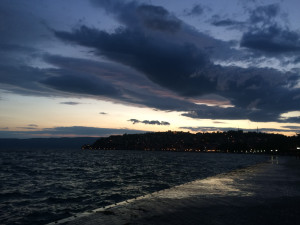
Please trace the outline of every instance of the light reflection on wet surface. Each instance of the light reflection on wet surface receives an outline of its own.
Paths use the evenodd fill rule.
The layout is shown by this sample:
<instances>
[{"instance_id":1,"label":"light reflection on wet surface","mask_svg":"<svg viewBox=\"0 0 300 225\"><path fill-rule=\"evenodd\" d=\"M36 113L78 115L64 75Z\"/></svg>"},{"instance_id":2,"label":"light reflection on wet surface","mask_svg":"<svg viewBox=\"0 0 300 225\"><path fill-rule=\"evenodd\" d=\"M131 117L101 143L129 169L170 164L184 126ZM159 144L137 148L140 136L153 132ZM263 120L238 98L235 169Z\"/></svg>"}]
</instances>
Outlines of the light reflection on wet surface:
<instances>
[{"instance_id":1,"label":"light reflection on wet surface","mask_svg":"<svg viewBox=\"0 0 300 225\"><path fill-rule=\"evenodd\" d=\"M253 193L239 190L236 180L229 178L217 176L216 177L212 177L201 180L199 180L182 185L169 189L166 191L158 192L157 195L158 197L163 198L179 199L188 198L196 196L199 196L199 192L203 196L207 197L212 196L220 196L218 197L225 196L249 196L253 195Z\"/></svg>"}]
</instances>

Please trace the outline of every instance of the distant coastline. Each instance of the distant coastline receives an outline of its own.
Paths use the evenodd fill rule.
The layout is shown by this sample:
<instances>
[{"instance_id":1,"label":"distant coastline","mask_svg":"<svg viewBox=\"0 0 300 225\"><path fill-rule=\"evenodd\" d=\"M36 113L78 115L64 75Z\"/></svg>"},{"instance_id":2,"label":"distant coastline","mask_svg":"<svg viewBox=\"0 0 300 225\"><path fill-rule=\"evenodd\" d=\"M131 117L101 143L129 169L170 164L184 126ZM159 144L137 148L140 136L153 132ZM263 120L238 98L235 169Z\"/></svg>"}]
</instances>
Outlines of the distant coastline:
<instances>
[{"instance_id":1,"label":"distant coastline","mask_svg":"<svg viewBox=\"0 0 300 225\"><path fill-rule=\"evenodd\" d=\"M44 150L51 149L80 149L80 147L85 143L89 143L94 142L99 138L93 137L63 137L61 138L32 138L26 139L4 138L0 139L0 150L5 150L3 149L12 150L18 150L39 149L46 149Z\"/></svg>"},{"instance_id":2,"label":"distant coastline","mask_svg":"<svg viewBox=\"0 0 300 225\"><path fill-rule=\"evenodd\" d=\"M300 138L299 134L290 137L279 134L273 134L257 132L244 132L240 130L238 131L217 132L209 133L198 133L194 134L187 132L167 131L169 132L158 132L139 134L134 134L114 135L104 138L100 138L92 144L86 144L82 146L82 149L87 150L138 150L151 151L200 152L219 152L242 153L271 154L299 154Z\"/></svg>"}]
</instances>

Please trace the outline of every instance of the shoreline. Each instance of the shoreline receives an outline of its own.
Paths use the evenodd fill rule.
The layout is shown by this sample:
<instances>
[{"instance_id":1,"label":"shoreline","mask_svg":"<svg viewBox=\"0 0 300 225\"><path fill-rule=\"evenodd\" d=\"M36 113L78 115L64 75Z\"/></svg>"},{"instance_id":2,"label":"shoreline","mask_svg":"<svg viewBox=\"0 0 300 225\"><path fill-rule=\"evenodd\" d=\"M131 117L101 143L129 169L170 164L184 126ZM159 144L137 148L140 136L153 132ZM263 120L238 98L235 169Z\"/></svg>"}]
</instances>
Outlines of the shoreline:
<instances>
[{"instance_id":1,"label":"shoreline","mask_svg":"<svg viewBox=\"0 0 300 225\"><path fill-rule=\"evenodd\" d=\"M112 205L75 215L71 217L50 223L47 225L62 224L74 225L81 224L127 225L142 224L242 224L295 224L300 221L299 205L300 199L300 161L290 157L280 157L274 156L270 161L241 169L194 181L139 197L135 199L128 200Z\"/></svg>"}]
</instances>

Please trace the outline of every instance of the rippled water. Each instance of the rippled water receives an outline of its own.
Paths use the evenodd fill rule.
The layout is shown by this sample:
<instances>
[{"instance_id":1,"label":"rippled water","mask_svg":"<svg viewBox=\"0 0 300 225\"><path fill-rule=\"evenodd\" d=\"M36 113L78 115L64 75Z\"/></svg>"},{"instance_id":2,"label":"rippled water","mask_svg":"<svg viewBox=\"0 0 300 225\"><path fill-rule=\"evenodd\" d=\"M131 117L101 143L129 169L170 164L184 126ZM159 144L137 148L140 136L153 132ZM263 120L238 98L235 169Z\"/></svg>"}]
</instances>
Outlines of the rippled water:
<instances>
[{"instance_id":1,"label":"rippled water","mask_svg":"<svg viewBox=\"0 0 300 225\"><path fill-rule=\"evenodd\" d=\"M97 208L173 186L198 179L265 161L267 156L231 154L184 153L129 151L93 151L71 150L29 150L9 151L1 150L0 155L0 224L43 224L67 217L75 213Z\"/></svg>"}]
</instances>

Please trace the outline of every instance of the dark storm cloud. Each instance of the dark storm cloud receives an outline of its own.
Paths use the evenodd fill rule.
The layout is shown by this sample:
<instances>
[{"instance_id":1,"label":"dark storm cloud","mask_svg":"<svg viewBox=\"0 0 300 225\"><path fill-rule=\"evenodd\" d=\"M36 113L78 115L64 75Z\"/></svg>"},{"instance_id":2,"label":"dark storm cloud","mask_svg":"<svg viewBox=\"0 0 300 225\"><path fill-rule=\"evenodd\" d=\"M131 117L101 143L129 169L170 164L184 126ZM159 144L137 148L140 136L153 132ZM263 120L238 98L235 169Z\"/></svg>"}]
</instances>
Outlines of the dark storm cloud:
<instances>
[{"instance_id":1,"label":"dark storm cloud","mask_svg":"<svg viewBox=\"0 0 300 225\"><path fill-rule=\"evenodd\" d=\"M45 26L42 22L40 18L36 17L33 13L28 13L28 9L37 3L28 1L22 2L16 1L2 0L0 3L0 34L0 43L3 44L18 45L16 44L21 43L24 45L34 45L38 42L48 40L51 33Z\"/></svg>"},{"instance_id":2,"label":"dark storm cloud","mask_svg":"<svg viewBox=\"0 0 300 225\"><path fill-rule=\"evenodd\" d=\"M287 17L282 11L279 4L271 4L267 5L263 5L253 8L247 8L246 10L249 15L248 19L244 21L237 21L233 19L225 17L222 17L218 15L214 15L211 20L211 24L217 26L221 26L228 27L228 29L236 29L243 32L242 37L240 41L240 46L248 49L257 51L259 51L255 53L264 53L270 56L282 55L288 53L294 54L298 54L300 47L300 33L297 31L290 30Z\"/></svg>"},{"instance_id":3,"label":"dark storm cloud","mask_svg":"<svg viewBox=\"0 0 300 225\"><path fill-rule=\"evenodd\" d=\"M186 95L193 95L200 92L204 93L213 88L213 81L203 78L201 80L201 88L193 75L200 69L207 64L207 59L201 50L192 44L178 44L162 39L155 38L138 31L132 31L128 29L120 29L113 33L109 33L86 27L84 26L72 33L64 32L56 32L57 37L66 40L73 41L85 46L97 48L101 54L113 60L137 69L146 74L149 79L158 84L178 92L182 91L181 94Z\"/></svg>"},{"instance_id":4,"label":"dark storm cloud","mask_svg":"<svg viewBox=\"0 0 300 225\"><path fill-rule=\"evenodd\" d=\"M285 118L281 121L283 122L290 123L300 123L300 115L299 117L295 117Z\"/></svg>"},{"instance_id":5,"label":"dark storm cloud","mask_svg":"<svg viewBox=\"0 0 300 225\"><path fill-rule=\"evenodd\" d=\"M259 110L257 111L253 110L249 110L241 108L234 107L230 108L224 108L209 106L211 107L201 107L200 106L198 110L190 111L192 112L183 113L182 116L191 117L189 118L208 119L216 119L233 120L237 119L238 120L248 119L252 121L261 122L268 122L277 121L279 120L279 116L282 112L276 112L272 113L267 110Z\"/></svg>"},{"instance_id":6,"label":"dark storm cloud","mask_svg":"<svg viewBox=\"0 0 300 225\"><path fill-rule=\"evenodd\" d=\"M83 76L80 73L77 77L74 73L68 75L68 71L58 71L59 76L52 76L40 82L47 86L60 91L73 93L78 94L83 94L101 96L101 95L108 96L116 96L120 94L118 90L114 86L97 77L89 76Z\"/></svg>"},{"instance_id":7,"label":"dark storm cloud","mask_svg":"<svg viewBox=\"0 0 300 225\"><path fill-rule=\"evenodd\" d=\"M7 68L9 67L13 67L20 66L18 67L24 66L31 62L32 61L36 60L41 56L42 52L42 51L36 48L27 46L22 43L15 44L7 43L5 41L2 43L0 43L0 67L3 66Z\"/></svg>"},{"instance_id":8,"label":"dark storm cloud","mask_svg":"<svg viewBox=\"0 0 300 225\"><path fill-rule=\"evenodd\" d=\"M148 107L156 109L164 110L169 111L184 111L188 108L190 109L194 109L198 106L193 103L178 96L173 94L170 96L166 96L162 95L165 93L157 93L159 94L153 93L145 93L145 91L138 91L126 90L126 95L131 96L126 99L127 103L128 102L139 105L141 104Z\"/></svg>"},{"instance_id":9,"label":"dark storm cloud","mask_svg":"<svg viewBox=\"0 0 300 225\"><path fill-rule=\"evenodd\" d=\"M239 109L235 107L225 108L202 105L197 107L199 108L196 110L181 114L184 116L192 118L211 119L247 119L248 117L246 113L246 110Z\"/></svg>"},{"instance_id":10,"label":"dark storm cloud","mask_svg":"<svg viewBox=\"0 0 300 225\"><path fill-rule=\"evenodd\" d=\"M137 14L138 12L138 14L142 20L145 26L151 29L156 30L174 32L180 29L181 23L178 19L169 14L169 12L162 7L149 5L140 5L142 6L138 6Z\"/></svg>"},{"instance_id":11,"label":"dark storm cloud","mask_svg":"<svg viewBox=\"0 0 300 225\"><path fill-rule=\"evenodd\" d=\"M100 96L116 96L120 94L119 90L101 78L82 72L82 73L65 69L56 69L50 68L42 69L26 66L0 66L0 87L6 90L12 91L16 93L27 94L41 96L66 96L71 93L81 96L82 94Z\"/></svg>"},{"instance_id":12,"label":"dark storm cloud","mask_svg":"<svg viewBox=\"0 0 300 225\"><path fill-rule=\"evenodd\" d=\"M240 46L262 51L269 53L277 53L298 52L300 49L300 33L281 28L275 25L265 28L253 29L249 32L245 33L242 38Z\"/></svg>"},{"instance_id":13,"label":"dark storm cloud","mask_svg":"<svg viewBox=\"0 0 300 225\"><path fill-rule=\"evenodd\" d=\"M155 6L147 4L141 4L136 1L122 1L94 0L95 4L105 9L108 14L113 16L122 26L114 31L106 31L84 26L78 27L70 32L51 30L61 40L88 47L99 57L109 59L110 63L98 62L90 60L52 55L44 55L41 59L41 52L27 47L27 43L37 42L37 37L43 29L39 25L27 31L36 37L31 39L24 35L25 42L19 41L22 35L16 31L12 32L19 37L10 39L1 36L0 51L6 54L0 55L0 87L11 92L41 96L88 97L163 110L172 110L184 112L183 115L195 118L220 119L250 119L254 121L279 121L280 115L285 112L298 109L300 92L296 85L299 81L299 74L283 73L275 70L221 66L214 64L214 60L235 57L239 59L240 54L235 50L230 49L230 43L218 41L192 28L161 6ZM267 52L271 53L295 52L299 43L299 37L297 33L277 24L276 19L280 14L280 7L272 6L262 7L250 13L248 28L243 37L242 44L245 48ZM8 59L6 52L28 55L32 52L47 64L51 64L54 68L37 68L15 63L17 59L14 55ZM214 94L224 99L235 107L225 108L214 106L196 105L197 99L209 94ZM237 27L240 22L220 17L215 26ZM262 44L269 36L273 36L267 45ZM16 13L9 11L11 21ZM200 8L194 7L195 11L201 12ZM290 118L285 121L295 120L298 118ZM25 27L31 24L26 22ZM7 24L4 29L9 29Z\"/></svg>"},{"instance_id":14,"label":"dark storm cloud","mask_svg":"<svg viewBox=\"0 0 300 225\"><path fill-rule=\"evenodd\" d=\"M134 1L128 2L116 0L116 1L107 0L101 1L103 0L92 0L95 4L100 6L104 8L107 12L112 13L116 16L119 21L127 26L135 27L133 28L138 29L147 29L165 32L170 32L172 33L177 31L181 26L181 21L171 14L164 8L160 6L155 6L147 4L139 4Z\"/></svg>"},{"instance_id":15,"label":"dark storm cloud","mask_svg":"<svg viewBox=\"0 0 300 225\"><path fill-rule=\"evenodd\" d=\"M230 51L226 55L236 52L225 43L210 36L204 33L199 32L194 28L187 24L163 7L149 4L141 4L137 1L105 0L107 1L97 0L90 0L95 3L95 5L99 6L109 14L115 17L117 21L121 24L124 30L128 30L134 33L142 34L147 37L148 40L152 42L151 39L155 39L157 41L180 44L189 43L201 48L204 52L208 52L210 53L215 52L215 56L223 55L220 52ZM219 51L216 53L216 49Z\"/></svg>"},{"instance_id":16,"label":"dark storm cloud","mask_svg":"<svg viewBox=\"0 0 300 225\"><path fill-rule=\"evenodd\" d=\"M163 34L159 35L155 32L150 32L147 25L137 22L136 12L142 9L147 12L151 16L157 12L164 15L169 15L166 10L159 7L144 5L139 5L135 2L125 3L121 3L118 1L102 1L97 3L105 7L105 9L117 16L119 19L126 15L136 17L132 20L128 18L121 22L126 24L126 27L121 28L112 33L90 28L84 26L71 32L55 32L56 36L66 41L71 41L86 46L96 48L100 54L112 60L134 68L145 74L150 80L159 85L185 96L192 96L204 94L215 91L216 82L213 78L206 76L202 69L207 70L211 65L208 57L201 48L197 47L194 42L189 42L189 39L181 39L185 29L181 30L181 35L177 36L172 39L166 38ZM202 36L194 31L188 30L188 34ZM211 37L210 41L214 41ZM206 38L205 42L209 41Z\"/></svg>"},{"instance_id":17,"label":"dark storm cloud","mask_svg":"<svg viewBox=\"0 0 300 225\"><path fill-rule=\"evenodd\" d=\"M0 65L0 87L5 90L11 91L15 93L21 94L46 96L50 93L38 82L42 79L49 76L45 70L31 67L29 66L12 66Z\"/></svg>"},{"instance_id":18,"label":"dark storm cloud","mask_svg":"<svg viewBox=\"0 0 300 225\"><path fill-rule=\"evenodd\" d=\"M111 82L114 80L118 80L118 82L126 82L127 85L136 83L141 85L150 86L151 84L148 79L143 76L135 71L127 67L115 63L101 62L92 60L76 58L68 57L64 57L56 55L44 55L43 59L48 63L56 67L66 70L70 71L70 73L76 73L80 72L85 74L85 76L89 76L89 74L95 76L100 77L105 80Z\"/></svg>"},{"instance_id":19,"label":"dark storm cloud","mask_svg":"<svg viewBox=\"0 0 300 225\"><path fill-rule=\"evenodd\" d=\"M55 35L60 39L96 49L99 54L109 59L135 69L146 75L153 82L176 93L181 96L190 97L195 97L207 94L215 94L229 100L234 107L228 108L201 106L186 102L185 110L179 109L178 100L172 99L176 102L171 110L191 111L182 115L196 118L219 119L250 119L256 121L277 121L281 114L290 110L296 110L299 106L297 97L300 93L296 86L299 81L299 75L290 73L283 73L273 69L228 67L214 65L203 49L181 36L176 36L172 39L166 39L165 34L159 34L153 31L144 23L136 22L137 16L135 10L139 11L141 7L152 16L155 12L165 15L169 15L164 9L147 7L143 5L139 5L135 2L123 3L116 1L103 1L100 5L120 19L132 12L133 19L128 18L122 22L126 26L111 33L83 26L70 32L55 31ZM278 13L275 6L260 8L250 19L254 21L272 20ZM167 110L172 107L166 107L167 101L159 101L163 104L157 104L154 100L154 95L143 95L142 104L152 107ZM130 98L126 100L135 103L141 102L140 98ZM184 31L185 24L182 23L179 33ZM288 34L281 34L287 39ZM126 89L126 93L134 92ZM130 95L137 97L136 93Z\"/></svg>"},{"instance_id":20,"label":"dark storm cloud","mask_svg":"<svg viewBox=\"0 0 300 225\"><path fill-rule=\"evenodd\" d=\"M56 56L46 56L45 58L47 62L59 67L63 69L63 71L69 71L69 74L75 75L82 72L83 73L82 77L92 80L96 83L97 80L93 80L95 76L100 79L105 83L109 83L116 89L122 90L119 95L106 95L106 97L110 97L112 101L131 103L135 105L140 105L165 110L185 110L187 107L192 109L194 104L181 99L171 94L157 85L150 81L142 75L131 69L130 68L111 63L104 63L88 60ZM87 89L87 94L91 94L89 89ZM64 90L68 90L67 86ZM95 95L96 99L97 95Z\"/></svg>"},{"instance_id":21,"label":"dark storm cloud","mask_svg":"<svg viewBox=\"0 0 300 225\"><path fill-rule=\"evenodd\" d=\"M152 121L147 120L139 121L141 120L133 119L129 119L131 120L127 120L129 121L133 123L133 124L142 123L150 125L161 125L166 126L170 125L170 123L165 121L151 120Z\"/></svg>"},{"instance_id":22,"label":"dark storm cloud","mask_svg":"<svg viewBox=\"0 0 300 225\"><path fill-rule=\"evenodd\" d=\"M270 122L274 121L288 123L300 123L300 117L283 118L282 119L280 115L285 112L290 111L297 110L298 108L299 100L292 100L287 96L277 99L278 94L275 91L266 98L264 99L259 99L254 103L258 104L254 108L246 107L240 107L236 106L234 107L224 108L216 106L209 106L201 105L195 110L181 114L184 116L192 118L211 119L228 119L232 120L237 119L248 119L252 121L261 122ZM260 102L260 100L263 101L265 102Z\"/></svg>"},{"instance_id":23,"label":"dark storm cloud","mask_svg":"<svg viewBox=\"0 0 300 225\"><path fill-rule=\"evenodd\" d=\"M159 87L142 76L136 73L123 68L118 71L111 66L101 64L95 65L96 63L86 60L72 59L48 55L43 58L46 62L54 65L57 69L42 69L12 65L11 67L4 66L0 75L2 80L1 85L4 89L24 94L45 95L58 95L62 96L83 95L103 96L113 98L117 101L126 101L135 104L144 105L161 108L168 110L175 109L180 105L194 105L185 101L171 97L164 97L160 98L153 92L158 90L162 93ZM128 48L136 48L129 42L135 42L139 37L141 46L147 32L152 31L150 39L154 38L147 47L153 51L150 61L155 59L161 53L161 62L157 61L159 63L164 64L164 59L170 58L174 52L175 60L171 59L168 63L170 67L173 62L176 62L176 68L169 69L166 63L165 70L169 76L160 76L162 72L155 77L151 75L159 72L156 68L157 64L153 62L149 64L149 69L143 60L137 61L133 64L136 67L141 62L140 71L148 71L150 79L162 86L166 86L173 85L173 89L179 87L181 83L186 86L184 95L189 95L189 92L198 92L198 87L194 87L190 90L188 90L189 83L184 83L184 77L173 76L178 80L170 79L170 75L178 70L184 71L191 65L187 61L184 69L179 66L186 56L193 54L193 45L189 44L175 45L168 45L169 39L165 38L162 43L159 35L153 35L153 32L173 33L178 30L182 30L182 22L162 7L149 5L144 4L140 5L135 2L127 3L120 1L102 1L97 3L105 7L107 11L114 12L114 15L128 27L133 27L138 28L136 33L129 29L120 30L120 38L116 37L115 41L124 41L124 37L128 34L133 34L129 39ZM31 49L13 44L2 45L2 50L4 51L29 53ZM123 53L117 51L116 54L112 54L113 49L108 45L108 55L119 59L126 65L131 64L126 62L127 52ZM145 58L147 53L143 47L140 53L135 56ZM158 47L162 51L156 55L155 51ZM201 51L198 51L199 58L203 58ZM123 72L132 74L122 77ZM174 47L176 48L173 53L168 51ZM12 56L9 62L15 62ZM111 38L106 32L103 36L108 35L109 40ZM154 89L145 91L145 86L148 89ZM154 44L161 42L160 46ZM113 46L117 42L111 42ZM166 49L164 50L164 44L166 44Z\"/></svg>"},{"instance_id":24,"label":"dark storm cloud","mask_svg":"<svg viewBox=\"0 0 300 225\"><path fill-rule=\"evenodd\" d=\"M217 119L249 119L255 121L278 121L282 113L289 111L298 110L300 89L298 88L293 88L299 81L299 77L288 73L284 74L272 69L245 69L234 67L230 67L224 68L220 67L214 69L214 75L217 76L218 84L216 93L230 100L233 106L235 107L223 108L216 106L211 106L199 105L197 109L182 115L194 118Z\"/></svg>"},{"instance_id":25,"label":"dark storm cloud","mask_svg":"<svg viewBox=\"0 0 300 225\"><path fill-rule=\"evenodd\" d=\"M216 75L217 85L215 93L228 99L234 107L227 108L199 106L197 115L201 118L201 115L206 118L210 116L215 119L220 118L248 118L257 121L269 121L278 119L278 115L286 111L294 110L298 109L300 89L295 87L299 81L299 76L292 73L282 73L272 69L258 69L252 68L246 69L234 67L215 67L209 69L213 71L208 71L205 73L212 73L215 77Z\"/></svg>"},{"instance_id":26,"label":"dark storm cloud","mask_svg":"<svg viewBox=\"0 0 300 225\"><path fill-rule=\"evenodd\" d=\"M111 63L103 63L89 60L51 55L44 56L45 61L61 69L46 68L42 69L26 66L0 66L0 88L20 94L42 96L82 97L84 96L99 99L108 99L113 102L131 104L141 106L147 106L153 108L164 110L185 110L185 108L193 108L193 104L185 100L183 100L163 89L132 69Z\"/></svg>"},{"instance_id":27,"label":"dark storm cloud","mask_svg":"<svg viewBox=\"0 0 300 225\"><path fill-rule=\"evenodd\" d=\"M240 44L243 47L271 54L294 53L300 51L300 33L297 31L293 31L289 29L287 24L282 25L278 22L278 18L285 20L284 16L281 12L280 6L277 4L271 4L269 5L260 6L250 11L249 23L249 27L248 31L243 34Z\"/></svg>"}]
</instances>

